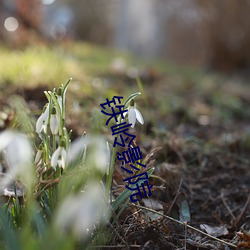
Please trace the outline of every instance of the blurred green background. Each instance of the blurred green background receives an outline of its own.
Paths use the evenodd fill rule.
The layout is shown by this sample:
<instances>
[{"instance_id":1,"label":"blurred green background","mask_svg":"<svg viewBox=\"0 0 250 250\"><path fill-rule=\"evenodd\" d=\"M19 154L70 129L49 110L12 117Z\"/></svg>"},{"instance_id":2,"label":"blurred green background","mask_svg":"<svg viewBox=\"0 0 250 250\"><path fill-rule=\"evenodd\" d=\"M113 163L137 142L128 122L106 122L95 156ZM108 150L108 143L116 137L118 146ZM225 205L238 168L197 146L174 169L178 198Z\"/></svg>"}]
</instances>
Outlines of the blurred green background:
<instances>
[{"instance_id":1,"label":"blurred green background","mask_svg":"<svg viewBox=\"0 0 250 250\"><path fill-rule=\"evenodd\" d=\"M79 115L87 105L88 116L84 115L82 127L90 125L91 107L97 107L105 96L110 97L117 93L125 95L141 90L145 98L138 101L144 109L149 131L154 127L165 130L172 129L184 122L197 126L219 125L222 121L233 129L233 123L249 120L248 108L249 104L249 70L250 56L249 41L250 37L249 14L250 6L249 1L225 0L217 1L187 0L183 1L167 0L131 0L123 1L108 0L104 1L78 0L0 0L0 86L1 90L0 105L4 104L6 97L14 93L20 94L27 100L36 115L46 101L42 96L42 90L58 86L72 77L73 79L70 89L69 106L71 117L68 122L77 130L84 130L79 128ZM140 78L143 85L139 87L136 83L136 78ZM249 131L247 124L243 131Z\"/></svg>"}]
</instances>

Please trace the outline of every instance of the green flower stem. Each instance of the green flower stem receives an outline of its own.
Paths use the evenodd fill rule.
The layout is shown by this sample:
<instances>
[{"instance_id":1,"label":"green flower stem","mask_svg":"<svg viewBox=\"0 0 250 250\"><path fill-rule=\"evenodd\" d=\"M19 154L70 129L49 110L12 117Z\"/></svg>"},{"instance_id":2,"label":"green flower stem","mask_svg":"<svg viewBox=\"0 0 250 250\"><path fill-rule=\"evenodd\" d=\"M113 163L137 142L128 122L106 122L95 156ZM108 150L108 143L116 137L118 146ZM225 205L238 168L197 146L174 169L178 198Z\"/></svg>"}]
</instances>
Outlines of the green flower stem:
<instances>
[{"instance_id":1,"label":"green flower stem","mask_svg":"<svg viewBox=\"0 0 250 250\"><path fill-rule=\"evenodd\" d=\"M117 146L116 146L113 148L111 161L108 175L107 180L107 197L109 193L111 191L113 179L114 168L115 166L115 161L117 153ZM121 114L118 118L118 124L122 123L121 122ZM116 140L118 137L118 133L116 136ZM110 203L112 199L111 198L110 196ZM110 195L111 197L111 192Z\"/></svg>"},{"instance_id":2,"label":"green flower stem","mask_svg":"<svg viewBox=\"0 0 250 250\"><path fill-rule=\"evenodd\" d=\"M50 153L51 149L50 144L50 139L49 132L48 132L50 129L50 118L52 110L52 103L51 98L47 99L49 100L49 114L46 132L45 137L46 137L45 142L45 149L46 159L46 163L47 165L50 161Z\"/></svg>"},{"instance_id":3,"label":"green flower stem","mask_svg":"<svg viewBox=\"0 0 250 250\"><path fill-rule=\"evenodd\" d=\"M52 135L52 143L53 153L56 149L56 135Z\"/></svg>"},{"instance_id":4,"label":"green flower stem","mask_svg":"<svg viewBox=\"0 0 250 250\"><path fill-rule=\"evenodd\" d=\"M70 78L63 88L62 93L62 127L66 126L65 125L64 122L65 124L65 99L66 93L68 86L72 79L73 78Z\"/></svg>"}]
</instances>

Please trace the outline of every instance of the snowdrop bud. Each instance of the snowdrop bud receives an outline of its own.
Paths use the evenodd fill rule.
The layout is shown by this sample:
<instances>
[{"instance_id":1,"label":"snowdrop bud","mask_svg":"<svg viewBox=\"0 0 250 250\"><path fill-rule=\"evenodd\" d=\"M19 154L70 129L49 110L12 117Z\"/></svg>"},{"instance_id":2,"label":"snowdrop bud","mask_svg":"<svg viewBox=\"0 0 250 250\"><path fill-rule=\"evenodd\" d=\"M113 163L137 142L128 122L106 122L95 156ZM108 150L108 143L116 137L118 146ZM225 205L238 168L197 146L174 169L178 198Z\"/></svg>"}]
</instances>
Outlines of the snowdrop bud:
<instances>
[{"instance_id":1,"label":"snowdrop bud","mask_svg":"<svg viewBox=\"0 0 250 250\"><path fill-rule=\"evenodd\" d=\"M141 124L144 124L144 120L141 113L140 112L135 106L135 103L133 98L130 102L130 105L128 109L128 119L129 123L133 124L131 126L133 129L134 127L137 119Z\"/></svg>"},{"instance_id":2,"label":"snowdrop bud","mask_svg":"<svg viewBox=\"0 0 250 250\"><path fill-rule=\"evenodd\" d=\"M62 87L58 88L57 93L57 100L59 104L61 111L62 109L62 88L60 88Z\"/></svg>"},{"instance_id":3,"label":"snowdrop bud","mask_svg":"<svg viewBox=\"0 0 250 250\"><path fill-rule=\"evenodd\" d=\"M41 115L38 119L36 125L36 132L39 133L43 131L45 134L47 131L47 127L49 115L49 104L45 104L47 105L45 106Z\"/></svg>"},{"instance_id":4,"label":"snowdrop bud","mask_svg":"<svg viewBox=\"0 0 250 250\"><path fill-rule=\"evenodd\" d=\"M40 144L35 157L35 164L38 164L42 158L43 152L43 147L42 143Z\"/></svg>"},{"instance_id":5,"label":"snowdrop bud","mask_svg":"<svg viewBox=\"0 0 250 250\"><path fill-rule=\"evenodd\" d=\"M60 122L59 124L59 118L55 107L53 106L50 118L50 129L52 134L54 135L58 134Z\"/></svg>"},{"instance_id":6,"label":"snowdrop bud","mask_svg":"<svg viewBox=\"0 0 250 250\"><path fill-rule=\"evenodd\" d=\"M60 231L66 233L72 233L77 239L81 240L85 240L90 237L94 229L98 224L106 221L108 216L108 205L104 198L105 196L104 191L100 183L96 182L90 184L81 194L77 195L72 195L65 199L57 212L54 226Z\"/></svg>"}]
</instances>

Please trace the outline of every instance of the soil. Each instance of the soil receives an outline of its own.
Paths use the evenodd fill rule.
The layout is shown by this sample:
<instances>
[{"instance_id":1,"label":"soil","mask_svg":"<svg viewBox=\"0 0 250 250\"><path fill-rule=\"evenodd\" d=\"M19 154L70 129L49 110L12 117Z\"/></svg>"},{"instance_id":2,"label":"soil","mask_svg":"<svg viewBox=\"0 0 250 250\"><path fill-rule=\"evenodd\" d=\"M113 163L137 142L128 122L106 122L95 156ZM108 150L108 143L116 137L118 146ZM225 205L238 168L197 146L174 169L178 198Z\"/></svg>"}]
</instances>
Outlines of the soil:
<instances>
[{"instance_id":1,"label":"soil","mask_svg":"<svg viewBox=\"0 0 250 250\"><path fill-rule=\"evenodd\" d=\"M250 231L250 120L249 109L250 99L249 84L243 84L242 91L238 92L232 90L232 84L226 83L218 90L224 103L224 93L231 97L237 97L241 104L240 111L229 105L218 103L213 102L212 96L217 94L218 86L211 90L202 92L192 83L183 84L183 92L167 78L159 78L155 82L145 85L145 92L149 106L155 121L146 121L145 130L139 126L137 143L145 156L155 151L154 155L149 157L147 164L155 167L154 177L150 178L150 182L154 185L153 195L142 199L135 203L136 207L130 204L123 212L115 226L108 229L112 231L113 237L103 249L148 249L152 250L165 249L171 250L178 249L202 250L207 249L235 249L226 243L230 243L237 246L241 242L248 242L237 236L236 232ZM44 101L43 90L47 87L40 87L36 89L22 89L21 93L29 104L32 110L41 109ZM174 107L164 115L164 109L159 103L166 102L167 106L177 95L181 102L178 107ZM114 194L120 194L118 187L122 183L119 171L115 171ZM184 223L182 225L170 219L138 207L140 205L152 209ZM204 226L208 233L225 242L220 242L192 229L188 225L205 232ZM80 115L72 116L76 131L79 131L79 124ZM21 92L15 88L14 92ZM227 117L222 116L226 113Z\"/></svg>"}]
</instances>

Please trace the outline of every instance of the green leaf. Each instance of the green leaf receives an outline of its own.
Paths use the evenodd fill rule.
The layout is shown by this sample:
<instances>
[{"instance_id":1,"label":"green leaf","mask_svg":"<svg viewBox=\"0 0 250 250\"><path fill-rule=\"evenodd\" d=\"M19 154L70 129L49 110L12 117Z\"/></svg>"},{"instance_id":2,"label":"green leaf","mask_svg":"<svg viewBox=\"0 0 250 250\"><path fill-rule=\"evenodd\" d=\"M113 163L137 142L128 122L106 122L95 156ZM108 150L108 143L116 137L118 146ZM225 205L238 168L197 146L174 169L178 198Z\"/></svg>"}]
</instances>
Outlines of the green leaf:
<instances>
[{"instance_id":1,"label":"green leaf","mask_svg":"<svg viewBox=\"0 0 250 250\"><path fill-rule=\"evenodd\" d=\"M6 245L6 249L9 250L21 250L21 247L17 233L14 230L13 226L11 226L8 220L8 216L7 213L2 210L2 207L0 210L0 226L3 232L4 237Z\"/></svg>"},{"instance_id":2,"label":"green leaf","mask_svg":"<svg viewBox=\"0 0 250 250\"><path fill-rule=\"evenodd\" d=\"M134 93L127 97L126 100L125 100L123 105L124 105L125 108L126 106L130 101L142 93L138 92L135 92L137 93Z\"/></svg>"},{"instance_id":3,"label":"green leaf","mask_svg":"<svg viewBox=\"0 0 250 250\"><path fill-rule=\"evenodd\" d=\"M183 200L181 203L181 207L179 212L180 214L180 221L183 222L190 222L191 218L189 206L187 200Z\"/></svg>"}]
</instances>

